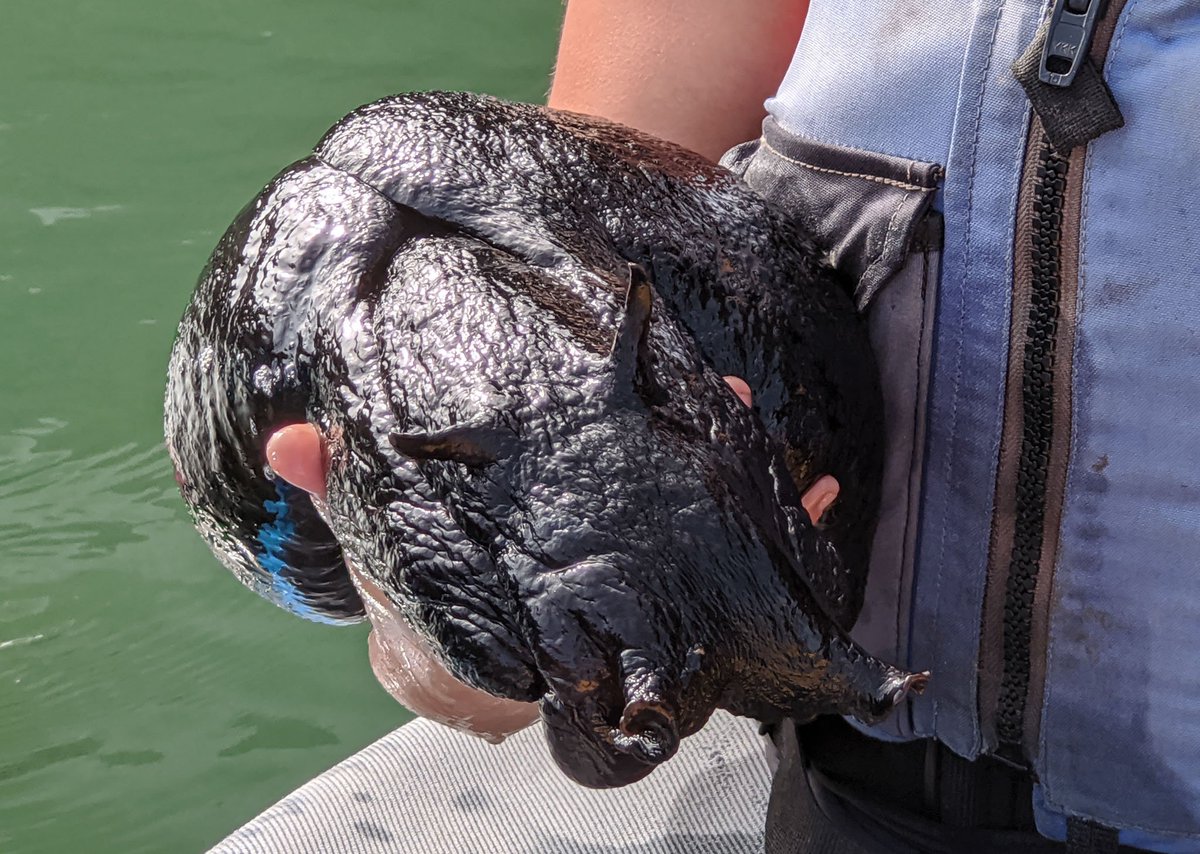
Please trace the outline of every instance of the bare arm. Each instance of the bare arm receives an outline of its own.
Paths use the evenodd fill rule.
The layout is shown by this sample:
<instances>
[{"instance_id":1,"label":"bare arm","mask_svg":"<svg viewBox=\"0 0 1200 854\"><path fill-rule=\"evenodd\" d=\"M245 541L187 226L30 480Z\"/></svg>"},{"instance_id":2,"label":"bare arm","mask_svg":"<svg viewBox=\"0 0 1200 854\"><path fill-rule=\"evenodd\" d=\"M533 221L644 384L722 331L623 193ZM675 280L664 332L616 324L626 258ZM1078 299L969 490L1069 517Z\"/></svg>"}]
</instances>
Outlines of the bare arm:
<instances>
[{"instance_id":1,"label":"bare arm","mask_svg":"<svg viewBox=\"0 0 1200 854\"><path fill-rule=\"evenodd\" d=\"M763 101L775 91L787 67L799 37L809 0L568 0L549 106L607 117L677 142L715 160L733 144L759 136Z\"/></svg>"}]
</instances>

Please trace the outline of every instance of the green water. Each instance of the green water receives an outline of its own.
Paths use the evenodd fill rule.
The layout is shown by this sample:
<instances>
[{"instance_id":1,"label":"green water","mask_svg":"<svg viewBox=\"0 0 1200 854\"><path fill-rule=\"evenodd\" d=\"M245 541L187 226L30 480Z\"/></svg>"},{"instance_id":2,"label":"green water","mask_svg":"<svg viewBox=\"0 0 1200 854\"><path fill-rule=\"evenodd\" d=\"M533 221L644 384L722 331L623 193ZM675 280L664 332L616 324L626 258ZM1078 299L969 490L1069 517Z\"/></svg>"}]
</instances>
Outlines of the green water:
<instances>
[{"instance_id":1,"label":"green water","mask_svg":"<svg viewBox=\"0 0 1200 854\"><path fill-rule=\"evenodd\" d=\"M200 851L308 778L405 721L407 715L376 686L368 668L363 627L335 629L291 618L241 588L210 556L186 520L161 443L161 394L174 327L208 252L233 215L282 166L304 155L328 124L362 102L405 89L462 88L536 102L544 97L561 8L560 0L359 0L319 3L309 0L4 0L0 23L0 622L0 852Z\"/></svg>"}]
</instances>

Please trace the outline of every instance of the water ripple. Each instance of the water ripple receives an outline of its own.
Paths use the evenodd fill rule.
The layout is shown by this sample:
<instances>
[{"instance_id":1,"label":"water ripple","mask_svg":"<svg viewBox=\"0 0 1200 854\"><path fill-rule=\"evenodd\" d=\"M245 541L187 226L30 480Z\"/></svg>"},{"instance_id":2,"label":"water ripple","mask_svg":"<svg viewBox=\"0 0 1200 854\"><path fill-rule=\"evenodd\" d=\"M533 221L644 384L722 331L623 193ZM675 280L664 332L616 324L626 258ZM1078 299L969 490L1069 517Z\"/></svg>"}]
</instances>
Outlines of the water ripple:
<instances>
[{"instance_id":1,"label":"water ripple","mask_svg":"<svg viewBox=\"0 0 1200 854\"><path fill-rule=\"evenodd\" d=\"M175 500L165 450L159 442L149 446L128 443L85 455L63 447L41 447L67 424L47 418L35 426L0 435L0 523L0 550L10 557L48 557L71 560L110 554L121 545L146 539L150 527L174 516L166 499Z\"/></svg>"},{"instance_id":2,"label":"water ripple","mask_svg":"<svg viewBox=\"0 0 1200 854\"><path fill-rule=\"evenodd\" d=\"M45 634L36 634L30 636L14 638L0 642L0 650L14 647L27 645L36 642L45 638Z\"/></svg>"}]
</instances>

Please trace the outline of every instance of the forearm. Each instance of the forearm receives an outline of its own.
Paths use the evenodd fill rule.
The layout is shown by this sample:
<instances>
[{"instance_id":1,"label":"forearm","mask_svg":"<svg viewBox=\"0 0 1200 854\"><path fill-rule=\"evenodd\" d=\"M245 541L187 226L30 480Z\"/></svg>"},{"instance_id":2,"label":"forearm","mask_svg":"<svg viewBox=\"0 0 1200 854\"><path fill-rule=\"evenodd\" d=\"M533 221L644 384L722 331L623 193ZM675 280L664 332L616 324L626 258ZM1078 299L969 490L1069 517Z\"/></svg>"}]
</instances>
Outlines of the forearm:
<instances>
[{"instance_id":1,"label":"forearm","mask_svg":"<svg viewBox=\"0 0 1200 854\"><path fill-rule=\"evenodd\" d=\"M758 135L764 99L773 94L788 65L800 33L809 0L569 0L549 105L606 117L672 140L716 160L729 146Z\"/></svg>"}]
</instances>

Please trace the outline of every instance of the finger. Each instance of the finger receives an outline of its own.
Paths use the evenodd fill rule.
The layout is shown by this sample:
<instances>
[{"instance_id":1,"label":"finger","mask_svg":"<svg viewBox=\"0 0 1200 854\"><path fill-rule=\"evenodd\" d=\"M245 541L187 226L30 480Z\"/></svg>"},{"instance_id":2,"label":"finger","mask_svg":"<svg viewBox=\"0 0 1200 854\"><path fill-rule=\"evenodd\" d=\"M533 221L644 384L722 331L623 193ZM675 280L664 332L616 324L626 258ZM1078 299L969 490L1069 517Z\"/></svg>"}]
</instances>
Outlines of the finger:
<instances>
[{"instance_id":1,"label":"finger","mask_svg":"<svg viewBox=\"0 0 1200 854\"><path fill-rule=\"evenodd\" d=\"M315 426L305 423L283 427L269 436L266 445L266 457L271 467L277 475L289 483L321 498L326 496L326 467L321 435Z\"/></svg>"},{"instance_id":2,"label":"finger","mask_svg":"<svg viewBox=\"0 0 1200 854\"><path fill-rule=\"evenodd\" d=\"M821 517L837 498L840 487L838 481L830 475L822 475L802 496L801 502L814 524L818 523Z\"/></svg>"},{"instance_id":3,"label":"finger","mask_svg":"<svg viewBox=\"0 0 1200 854\"><path fill-rule=\"evenodd\" d=\"M752 402L752 395L751 390L747 383L741 378L733 375L722 377L725 381L746 406L751 406Z\"/></svg>"}]
</instances>

